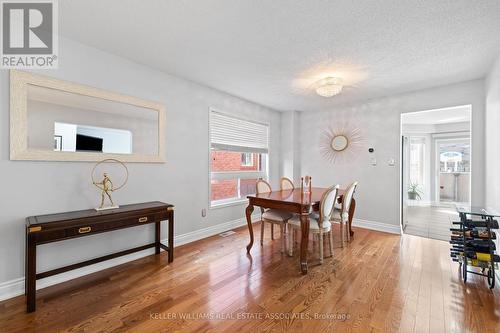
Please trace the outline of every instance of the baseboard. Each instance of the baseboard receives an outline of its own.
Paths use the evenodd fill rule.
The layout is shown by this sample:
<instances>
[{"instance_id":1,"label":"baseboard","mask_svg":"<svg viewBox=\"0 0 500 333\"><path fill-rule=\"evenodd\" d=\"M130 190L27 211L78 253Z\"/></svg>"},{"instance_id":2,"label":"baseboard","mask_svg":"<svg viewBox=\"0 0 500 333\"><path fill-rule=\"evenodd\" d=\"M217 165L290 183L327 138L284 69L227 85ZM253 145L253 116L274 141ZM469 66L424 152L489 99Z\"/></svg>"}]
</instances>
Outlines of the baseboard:
<instances>
[{"instance_id":1,"label":"baseboard","mask_svg":"<svg viewBox=\"0 0 500 333\"><path fill-rule=\"evenodd\" d=\"M154 254L154 248L145 250L99 263L74 270L43 279L37 281L37 290L99 271L131 261L150 255ZM239 219L216 225L205 228L184 234L175 237L175 246L180 246L186 244L224 232L247 224L246 218ZM24 294L24 277L23 277L0 283L0 301L19 296ZM255 221L259 220L258 215L254 215L252 220ZM167 242L165 238L162 242Z\"/></svg>"},{"instance_id":2,"label":"baseboard","mask_svg":"<svg viewBox=\"0 0 500 333\"><path fill-rule=\"evenodd\" d=\"M401 234L401 229L399 225L396 225L390 224L374 221L359 219L354 218L352 224L353 226L372 230L378 231L395 234Z\"/></svg>"}]
</instances>

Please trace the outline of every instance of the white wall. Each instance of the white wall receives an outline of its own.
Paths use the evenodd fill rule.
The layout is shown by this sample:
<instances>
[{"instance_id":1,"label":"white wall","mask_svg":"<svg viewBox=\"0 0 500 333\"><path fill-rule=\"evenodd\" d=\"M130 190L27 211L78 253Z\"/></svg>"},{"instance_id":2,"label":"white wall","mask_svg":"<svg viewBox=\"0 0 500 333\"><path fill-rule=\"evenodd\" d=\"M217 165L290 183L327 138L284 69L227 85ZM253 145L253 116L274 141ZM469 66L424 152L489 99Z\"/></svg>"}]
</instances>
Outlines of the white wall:
<instances>
[{"instance_id":1,"label":"white wall","mask_svg":"<svg viewBox=\"0 0 500 333\"><path fill-rule=\"evenodd\" d=\"M175 234L180 235L244 217L244 205L209 210L206 218L201 218L201 209L208 207L208 125L209 107L237 114L242 117L270 123L270 176L272 184L277 187L280 173L280 113L209 88L178 78L163 73L110 54L61 38L60 43L59 70L39 71L42 74L164 103L167 111L166 128L166 164L129 164L130 178L127 186L114 194L115 201L120 204L158 200L175 204ZM1 137L0 156L0 203L1 207L0 228L0 289L3 282L24 277L24 220L26 216L92 208L98 204L98 193L88 177L94 163L9 161L9 85L8 72L3 69L0 73L0 133ZM153 241L153 226L148 226L39 246L38 271L44 270L144 244Z\"/></svg>"},{"instance_id":2,"label":"white wall","mask_svg":"<svg viewBox=\"0 0 500 333\"><path fill-rule=\"evenodd\" d=\"M294 111L290 112L282 112L281 117L281 176L286 177L294 181L294 183L299 184L301 175L300 170L300 150L298 145L299 137L297 134L299 129L298 122L300 115L299 111Z\"/></svg>"},{"instance_id":3,"label":"white wall","mask_svg":"<svg viewBox=\"0 0 500 333\"><path fill-rule=\"evenodd\" d=\"M486 142L486 150L485 154L486 158L486 207L500 213L500 174L499 170L500 164L500 79L500 55L486 78L486 114L485 118L486 124L485 128ZM497 249L500 248L500 238L497 238ZM498 271L497 274L500 279L500 274Z\"/></svg>"},{"instance_id":4,"label":"white wall","mask_svg":"<svg viewBox=\"0 0 500 333\"><path fill-rule=\"evenodd\" d=\"M358 204L355 217L360 219L394 225L400 225L400 114L404 113L470 104L472 105L472 126L473 130L472 145L473 150L472 181L472 203L479 205L484 204L484 80L476 80L469 82L423 90L369 101L357 105L339 108L321 112L302 112L299 119L300 129L300 164L302 174L312 175L314 185L326 186L334 183L347 184L355 180L360 181L356 196ZM319 151L319 140L321 133L330 123L347 120L360 129L367 144L355 161L346 165L333 165L323 159ZM378 165L372 167L369 160L372 156L377 158ZM388 166L387 160L393 157L396 161L396 166ZM368 154L368 146L376 149L374 154Z\"/></svg>"},{"instance_id":5,"label":"white wall","mask_svg":"<svg viewBox=\"0 0 500 333\"><path fill-rule=\"evenodd\" d=\"M500 174L499 170L500 166L500 83L500 56L493 67L486 80L486 168L486 206L500 212Z\"/></svg>"}]
</instances>

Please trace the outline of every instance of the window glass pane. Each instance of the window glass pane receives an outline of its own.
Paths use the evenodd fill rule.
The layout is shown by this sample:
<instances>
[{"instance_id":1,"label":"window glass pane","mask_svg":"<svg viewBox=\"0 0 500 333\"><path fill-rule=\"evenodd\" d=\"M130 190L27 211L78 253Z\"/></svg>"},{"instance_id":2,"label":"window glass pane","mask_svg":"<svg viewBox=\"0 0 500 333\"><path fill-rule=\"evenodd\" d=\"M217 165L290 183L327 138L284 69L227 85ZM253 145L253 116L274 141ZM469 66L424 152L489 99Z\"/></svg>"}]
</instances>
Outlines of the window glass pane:
<instances>
[{"instance_id":1,"label":"window glass pane","mask_svg":"<svg viewBox=\"0 0 500 333\"><path fill-rule=\"evenodd\" d=\"M211 172L236 171L263 171L263 166L262 159L265 154L255 153L247 153L227 151L217 150L211 150Z\"/></svg>"},{"instance_id":2,"label":"window glass pane","mask_svg":"<svg viewBox=\"0 0 500 333\"><path fill-rule=\"evenodd\" d=\"M212 206L236 201L245 199L247 195L255 194L256 190L256 182L259 177L267 179L267 154L260 153L237 152L211 149L211 179L210 198Z\"/></svg>"},{"instance_id":3,"label":"window glass pane","mask_svg":"<svg viewBox=\"0 0 500 333\"><path fill-rule=\"evenodd\" d=\"M238 200L245 199L247 195L254 194L256 193L256 183L257 179L246 179L237 178L233 179L227 179L221 180L211 179L211 204L214 205L229 203Z\"/></svg>"},{"instance_id":4,"label":"window glass pane","mask_svg":"<svg viewBox=\"0 0 500 333\"><path fill-rule=\"evenodd\" d=\"M425 142L424 138L419 138L411 137L410 140L410 171L409 173L410 183L420 185L421 191L424 184L424 158Z\"/></svg>"}]
</instances>

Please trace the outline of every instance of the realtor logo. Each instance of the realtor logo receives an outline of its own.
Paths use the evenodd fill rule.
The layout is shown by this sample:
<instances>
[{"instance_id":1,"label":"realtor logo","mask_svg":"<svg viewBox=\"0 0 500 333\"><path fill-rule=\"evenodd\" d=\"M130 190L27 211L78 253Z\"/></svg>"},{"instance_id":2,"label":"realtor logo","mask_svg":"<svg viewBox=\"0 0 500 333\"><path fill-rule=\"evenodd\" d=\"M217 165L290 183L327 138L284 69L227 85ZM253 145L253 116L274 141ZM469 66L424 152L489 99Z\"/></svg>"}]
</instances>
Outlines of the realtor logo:
<instances>
[{"instance_id":1,"label":"realtor logo","mask_svg":"<svg viewBox=\"0 0 500 333\"><path fill-rule=\"evenodd\" d=\"M29 1L11 0L1 0L2 33L1 52L1 68L39 69L57 68L58 35L57 14L57 4L56 0L33 0Z\"/></svg>"}]
</instances>

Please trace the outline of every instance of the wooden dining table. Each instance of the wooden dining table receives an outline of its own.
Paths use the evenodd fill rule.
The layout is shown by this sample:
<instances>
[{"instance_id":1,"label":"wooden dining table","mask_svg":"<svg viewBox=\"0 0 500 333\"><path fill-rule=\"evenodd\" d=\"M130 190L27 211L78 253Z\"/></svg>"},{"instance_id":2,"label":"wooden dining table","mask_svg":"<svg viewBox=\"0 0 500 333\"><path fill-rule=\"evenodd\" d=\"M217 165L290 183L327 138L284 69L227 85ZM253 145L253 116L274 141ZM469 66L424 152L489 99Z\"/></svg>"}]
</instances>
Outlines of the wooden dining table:
<instances>
[{"instance_id":1,"label":"wooden dining table","mask_svg":"<svg viewBox=\"0 0 500 333\"><path fill-rule=\"evenodd\" d=\"M246 218L250 237L250 241L247 247L247 253L250 253L254 240L253 228L251 216L254 210L254 206L258 206L264 208L277 209L287 211L291 213L295 213L300 215L301 225L300 260L300 269L303 274L307 274L308 269L307 256L309 236L309 216L311 209L315 210L319 210L319 203L323 194L328 188L312 187L306 194L299 188L292 190L282 190L256 194L247 196L249 203L246 209ZM356 206L356 202L353 197L349 211L349 232L352 238L354 234L351 227L352 221ZM339 189L339 203L342 202L345 189Z\"/></svg>"}]
</instances>

